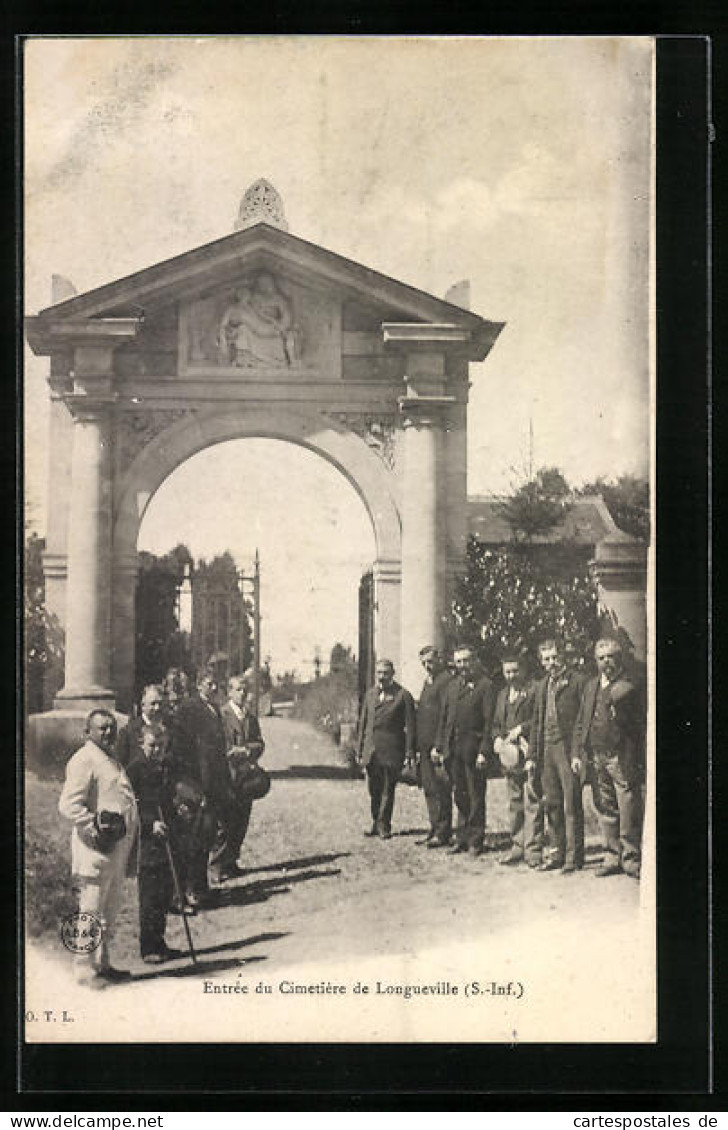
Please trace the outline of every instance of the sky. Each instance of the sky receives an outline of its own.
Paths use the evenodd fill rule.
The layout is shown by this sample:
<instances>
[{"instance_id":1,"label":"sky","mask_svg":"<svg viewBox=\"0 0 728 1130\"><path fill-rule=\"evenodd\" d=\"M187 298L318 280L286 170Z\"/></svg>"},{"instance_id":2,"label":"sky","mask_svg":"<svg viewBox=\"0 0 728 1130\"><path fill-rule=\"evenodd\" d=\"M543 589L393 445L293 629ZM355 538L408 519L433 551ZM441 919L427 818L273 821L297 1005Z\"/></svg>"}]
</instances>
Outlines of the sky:
<instances>
[{"instance_id":1,"label":"sky","mask_svg":"<svg viewBox=\"0 0 728 1130\"><path fill-rule=\"evenodd\" d=\"M471 366L468 465L469 494L507 491L527 459L532 421L534 466L557 464L575 485L600 475L647 474L650 453L649 308L652 41L632 38L409 38L278 37L34 39L25 46L25 298L27 314L49 305L51 274L64 275L82 292L230 233L244 190L261 175L277 186L292 233L439 296L461 279L470 279L472 310L506 326L485 363ZM320 531L297 545L294 570L331 591L371 559L372 534L354 490L321 461L287 445L254 449L252 439L205 452L173 474L152 502L142 527L140 548L169 549L188 520L194 536L240 556L250 551L250 529L262 544L265 526L284 531L312 494L321 499ZM26 484L29 521L44 529L47 434L47 360L26 355ZM286 629L292 611L268 617L279 663L295 654L329 649L342 633L355 644L355 595L344 604ZM237 504L246 517L239 545L216 545L238 481L250 487ZM219 484L214 508L200 486L208 479ZM268 559L286 560L285 543L267 546ZM279 594L282 571L269 575L272 589Z\"/></svg>"}]
</instances>

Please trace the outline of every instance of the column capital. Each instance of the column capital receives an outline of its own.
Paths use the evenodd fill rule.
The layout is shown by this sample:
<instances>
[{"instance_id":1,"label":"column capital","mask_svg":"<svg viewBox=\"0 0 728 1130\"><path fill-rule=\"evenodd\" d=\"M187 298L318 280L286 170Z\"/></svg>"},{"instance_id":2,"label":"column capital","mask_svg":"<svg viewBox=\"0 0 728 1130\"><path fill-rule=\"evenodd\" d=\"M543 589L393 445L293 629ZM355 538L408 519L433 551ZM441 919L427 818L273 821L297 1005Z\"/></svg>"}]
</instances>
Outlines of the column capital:
<instances>
[{"instance_id":1,"label":"column capital","mask_svg":"<svg viewBox=\"0 0 728 1130\"><path fill-rule=\"evenodd\" d=\"M456 403L456 398L451 396L404 396L397 399L402 416L404 428L433 428L438 427L446 429L449 423L449 412Z\"/></svg>"}]
</instances>

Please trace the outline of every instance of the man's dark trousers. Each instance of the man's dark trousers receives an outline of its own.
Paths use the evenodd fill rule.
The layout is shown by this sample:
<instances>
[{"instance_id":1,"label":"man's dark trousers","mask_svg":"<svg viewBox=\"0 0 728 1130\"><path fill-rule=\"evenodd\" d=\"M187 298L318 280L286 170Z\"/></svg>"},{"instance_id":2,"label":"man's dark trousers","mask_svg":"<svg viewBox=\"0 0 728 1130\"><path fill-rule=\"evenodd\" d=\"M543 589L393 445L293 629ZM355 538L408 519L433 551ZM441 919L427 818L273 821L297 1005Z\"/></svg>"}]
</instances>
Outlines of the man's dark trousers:
<instances>
[{"instance_id":1,"label":"man's dark trousers","mask_svg":"<svg viewBox=\"0 0 728 1130\"><path fill-rule=\"evenodd\" d=\"M452 782L455 802L458 814L455 836L458 846L483 848L486 820L486 801L487 779L485 768L479 768L474 764L456 756L449 760L448 767Z\"/></svg>"},{"instance_id":2,"label":"man's dark trousers","mask_svg":"<svg viewBox=\"0 0 728 1130\"><path fill-rule=\"evenodd\" d=\"M446 841L450 839L452 834L452 783L444 765L434 766L429 752L422 752L420 766L422 786L426 801L430 826L433 836Z\"/></svg>"},{"instance_id":3,"label":"man's dark trousers","mask_svg":"<svg viewBox=\"0 0 728 1130\"><path fill-rule=\"evenodd\" d=\"M543 793L551 831L555 842L556 860L562 864L569 864L578 868L584 867L584 827L581 783L569 764L563 743L546 742L542 772Z\"/></svg>"},{"instance_id":4,"label":"man's dark trousers","mask_svg":"<svg viewBox=\"0 0 728 1130\"><path fill-rule=\"evenodd\" d=\"M542 861L544 830L543 810L540 799L536 794L533 781L525 770L518 768L504 773L508 806L509 829L514 849L522 851L525 860L533 867Z\"/></svg>"},{"instance_id":5,"label":"man's dark trousers","mask_svg":"<svg viewBox=\"0 0 728 1130\"><path fill-rule=\"evenodd\" d=\"M240 802L236 801L226 806L224 817L219 826L217 836L209 857L209 866L213 873L221 874L237 865L241 847L249 826L253 801L247 800Z\"/></svg>"},{"instance_id":6,"label":"man's dark trousers","mask_svg":"<svg viewBox=\"0 0 728 1130\"><path fill-rule=\"evenodd\" d=\"M371 805L372 820L378 831L383 832L391 832L391 827L395 796L395 789L399 776L399 769L388 764L383 763L375 751L366 767Z\"/></svg>"},{"instance_id":7,"label":"man's dark trousers","mask_svg":"<svg viewBox=\"0 0 728 1130\"><path fill-rule=\"evenodd\" d=\"M599 753L593 755L592 782L592 793L595 807L599 815L604 842L604 864L623 864L639 866L641 849L642 803L640 786L635 774L628 776L617 755L610 756Z\"/></svg>"},{"instance_id":8,"label":"man's dark trousers","mask_svg":"<svg viewBox=\"0 0 728 1130\"><path fill-rule=\"evenodd\" d=\"M152 954L161 953L165 950L166 915L171 902L173 885L169 864L156 861L146 864L143 860L140 864L138 880L140 936L140 950L142 957Z\"/></svg>"}]
</instances>

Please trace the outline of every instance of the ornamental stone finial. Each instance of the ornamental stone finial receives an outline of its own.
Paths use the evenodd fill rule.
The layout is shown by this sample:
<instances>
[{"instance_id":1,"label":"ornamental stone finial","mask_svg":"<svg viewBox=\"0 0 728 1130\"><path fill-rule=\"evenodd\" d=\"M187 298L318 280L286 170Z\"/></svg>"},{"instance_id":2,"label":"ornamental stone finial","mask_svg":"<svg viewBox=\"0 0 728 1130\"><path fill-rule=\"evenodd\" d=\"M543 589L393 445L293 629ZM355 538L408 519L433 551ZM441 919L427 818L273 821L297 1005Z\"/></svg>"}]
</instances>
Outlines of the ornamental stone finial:
<instances>
[{"instance_id":1,"label":"ornamental stone finial","mask_svg":"<svg viewBox=\"0 0 728 1130\"><path fill-rule=\"evenodd\" d=\"M273 185L266 179L260 178L249 187L242 198L237 218L234 227L235 231L241 230L262 222L287 232L289 228L285 216L282 199Z\"/></svg>"}]
</instances>

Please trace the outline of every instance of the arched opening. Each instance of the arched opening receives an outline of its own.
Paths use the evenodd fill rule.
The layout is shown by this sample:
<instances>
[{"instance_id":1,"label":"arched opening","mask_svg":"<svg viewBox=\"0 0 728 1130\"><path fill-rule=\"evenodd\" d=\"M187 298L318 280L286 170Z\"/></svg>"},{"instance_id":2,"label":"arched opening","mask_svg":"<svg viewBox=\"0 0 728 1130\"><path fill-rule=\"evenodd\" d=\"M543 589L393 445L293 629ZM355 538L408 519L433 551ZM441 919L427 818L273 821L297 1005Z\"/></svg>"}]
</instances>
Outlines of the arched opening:
<instances>
[{"instance_id":1,"label":"arched opening","mask_svg":"<svg viewBox=\"0 0 728 1130\"><path fill-rule=\"evenodd\" d=\"M359 436L323 416L246 408L245 412L191 414L164 430L142 449L119 483L115 504L112 618L112 680L120 707L128 709L139 683L135 662L135 595L140 553L166 554L178 544L187 545L193 557L209 559L228 551L241 571L250 570L256 548L260 551L263 626L261 659L270 656L272 669L311 676L318 660L327 667L335 643L358 654L360 647L359 581L373 567L373 648L399 658L399 575L401 524L393 496L393 474Z\"/></svg>"},{"instance_id":2,"label":"arched opening","mask_svg":"<svg viewBox=\"0 0 728 1130\"><path fill-rule=\"evenodd\" d=\"M260 556L261 616L261 659L269 662L273 676L294 675L299 680L312 680L318 668L327 670L332 649L338 644L356 654L358 646L358 588L362 575L373 566L376 550L372 525L363 505L343 476L328 463L302 448L279 440L254 438L225 441L193 455L170 474L149 502L140 525L137 548L143 558L161 558L182 545L189 553L201 583L203 570L229 554L239 572L251 578L256 551ZM194 667L209 659L212 651L231 651L228 603L222 599L223 576L219 573L217 593L206 600L202 585L191 585L191 608L185 602L180 610L183 631L190 636L189 652ZM140 683L138 655L135 685Z\"/></svg>"}]
</instances>

